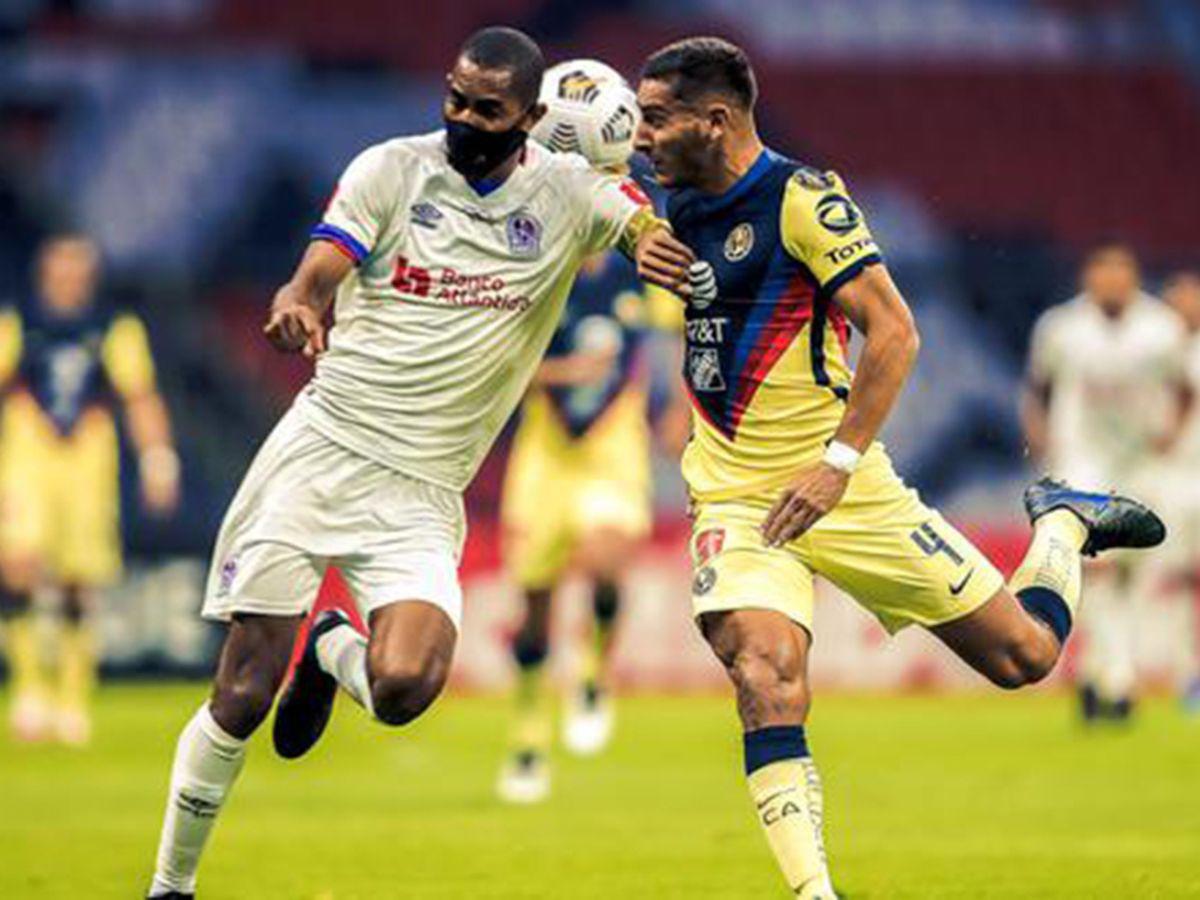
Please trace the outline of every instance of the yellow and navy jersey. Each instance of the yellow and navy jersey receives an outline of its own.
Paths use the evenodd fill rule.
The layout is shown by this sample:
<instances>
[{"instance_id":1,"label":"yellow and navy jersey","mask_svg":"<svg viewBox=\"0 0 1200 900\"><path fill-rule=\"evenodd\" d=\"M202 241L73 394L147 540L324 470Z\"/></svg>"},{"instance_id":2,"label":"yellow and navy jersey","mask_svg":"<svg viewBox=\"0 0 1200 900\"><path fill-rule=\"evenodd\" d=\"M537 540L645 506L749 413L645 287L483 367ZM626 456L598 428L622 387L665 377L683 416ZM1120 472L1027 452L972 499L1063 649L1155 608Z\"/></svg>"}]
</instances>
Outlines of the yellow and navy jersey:
<instances>
[{"instance_id":1,"label":"yellow and navy jersey","mask_svg":"<svg viewBox=\"0 0 1200 900\"><path fill-rule=\"evenodd\" d=\"M708 195L689 189L671 195L667 215L677 236L713 268L716 294L696 295L687 303L684 378L693 402L693 437L684 455L683 470L691 492L698 500L718 500L757 493L784 483L801 467L816 460L840 423L852 376L848 363L849 326L843 313L831 300L833 293L867 266L883 261L863 217L836 173L816 171L766 149L749 171L723 195Z\"/></svg>"},{"instance_id":2,"label":"yellow and navy jersey","mask_svg":"<svg viewBox=\"0 0 1200 900\"><path fill-rule=\"evenodd\" d=\"M607 252L594 267L586 265L578 275L547 353L547 358L563 357L578 352L613 352L614 362L606 377L596 384L573 386L550 386L539 389L548 399L560 422L570 437L578 438L585 434L627 388L642 382L645 376L644 336L649 323L642 289L633 266L621 253Z\"/></svg>"},{"instance_id":3,"label":"yellow and navy jersey","mask_svg":"<svg viewBox=\"0 0 1200 900\"><path fill-rule=\"evenodd\" d=\"M146 330L139 318L97 303L72 315L57 315L36 301L0 310L0 382L29 394L61 435L70 434L86 410L96 406L111 406L115 398L134 396L154 388L155 373Z\"/></svg>"}]
</instances>

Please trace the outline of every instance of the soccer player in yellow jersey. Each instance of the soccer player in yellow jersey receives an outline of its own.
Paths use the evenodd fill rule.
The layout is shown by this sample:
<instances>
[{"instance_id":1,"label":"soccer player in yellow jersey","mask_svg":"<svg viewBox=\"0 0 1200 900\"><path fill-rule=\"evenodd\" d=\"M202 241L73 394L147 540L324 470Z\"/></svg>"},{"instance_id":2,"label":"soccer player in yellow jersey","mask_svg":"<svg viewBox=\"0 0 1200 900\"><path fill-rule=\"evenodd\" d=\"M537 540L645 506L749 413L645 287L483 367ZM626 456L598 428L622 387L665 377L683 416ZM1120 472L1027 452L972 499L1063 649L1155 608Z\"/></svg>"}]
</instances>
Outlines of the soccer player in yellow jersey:
<instances>
[{"instance_id":1,"label":"soccer player in yellow jersey","mask_svg":"<svg viewBox=\"0 0 1200 900\"><path fill-rule=\"evenodd\" d=\"M650 329L679 332L683 324L678 299L662 289L642 285L631 262L611 250L585 260L545 357L534 376L508 461L501 510L506 565L524 594L524 614L511 648L518 668L517 710L510 751L500 772L497 791L508 802L531 803L545 799L551 787L547 751L552 731L544 688L553 592L569 568L591 580L594 630L582 649L577 681L570 692L562 730L565 747L580 756L600 752L610 739L614 716L608 669L620 600L620 572L651 526L647 340ZM540 97L547 110L530 137L556 152L578 152L596 169L627 176L638 112L635 94L621 75L597 60L575 59L559 63L545 72ZM680 402L661 416L664 424L683 421L687 406Z\"/></svg>"},{"instance_id":2,"label":"soccer player in yellow jersey","mask_svg":"<svg viewBox=\"0 0 1200 900\"><path fill-rule=\"evenodd\" d=\"M122 406L140 463L142 497L148 509L164 513L177 503L179 467L167 413L158 391L145 328L135 315L113 311L96 296L100 260L96 246L86 237L66 233L52 238L41 247L36 267L36 293L29 303L0 311L0 382L3 386L0 431L0 601L13 694L10 722L18 739L39 739L50 732L68 744L85 744L91 731L86 703L95 674L95 653L87 616L89 592L113 582L120 573L118 442L113 407ZM44 684L31 611L32 592L48 582L61 591L57 691Z\"/></svg>"},{"instance_id":3,"label":"soccer player in yellow jersey","mask_svg":"<svg viewBox=\"0 0 1200 900\"><path fill-rule=\"evenodd\" d=\"M551 728L542 684L549 643L551 603L554 589L571 567L591 580L594 633L583 649L578 684L569 694L562 736L567 749L582 756L599 752L608 742L614 722L608 664L620 602L620 571L651 528L650 439L645 335L651 328L678 330L678 302L671 294L640 286L630 263L610 252L589 261L580 272L548 354L534 377L508 462L502 502L506 564L524 594L525 613L512 648L519 669L518 712L510 755L497 782L500 795L511 802L537 802L549 792L549 775L546 760Z\"/></svg>"},{"instance_id":4,"label":"soccer player in yellow jersey","mask_svg":"<svg viewBox=\"0 0 1200 900\"><path fill-rule=\"evenodd\" d=\"M1079 602L1080 555L1118 546L1145 546L1162 541L1165 529L1152 511L1126 498L1082 493L1047 478L1030 487L1024 500L1035 530L1026 558L1008 585L985 557L898 478L876 436L894 403L919 349L916 327L859 210L836 174L806 168L763 147L754 123L755 79L742 50L717 38L691 38L663 48L646 62L638 92L644 120L635 145L651 159L659 182L672 192L667 214L677 236L697 254L687 308L685 377L694 405L694 434L682 460L693 503L693 604L700 628L734 684L743 729L746 772L760 822L792 893L801 898L834 898L823 845L821 787L803 729L809 705L807 661L810 644L814 575L821 575L850 594L893 632L913 622L928 628L970 665L999 686L1014 688L1042 680L1056 664ZM850 370L845 352L851 324L865 339L856 372Z\"/></svg>"}]
</instances>

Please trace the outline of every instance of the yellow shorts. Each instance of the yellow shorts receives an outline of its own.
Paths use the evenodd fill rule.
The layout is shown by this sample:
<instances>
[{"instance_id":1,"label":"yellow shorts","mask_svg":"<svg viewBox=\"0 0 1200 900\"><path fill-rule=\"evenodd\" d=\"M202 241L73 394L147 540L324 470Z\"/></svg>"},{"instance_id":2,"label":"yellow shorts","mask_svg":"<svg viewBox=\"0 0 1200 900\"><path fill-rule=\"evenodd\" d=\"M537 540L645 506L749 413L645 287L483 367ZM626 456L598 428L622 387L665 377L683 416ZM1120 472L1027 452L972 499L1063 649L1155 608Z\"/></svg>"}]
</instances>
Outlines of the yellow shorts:
<instances>
[{"instance_id":1,"label":"yellow shorts","mask_svg":"<svg viewBox=\"0 0 1200 900\"><path fill-rule=\"evenodd\" d=\"M650 466L650 441L646 418L646 399L641 389L630 389L618 397L584 436L573 440L558 419L549 399L534 393L525 403L522 422L511 449L502 494L501 517L504 528L504 554L507 568L522 588L536 590L552 587L569 564L578 541L590 532L610 529L634 539L648 535L651 525Z\"/></svg>"},{"instance_id":2,"label":"yellow shorts","mask_svg":"<svg viewBox=\"0 0 1200 900\"><path fill-rule=\"evenodd\" d=\"M56 580L87 586L103 586L117 579L121 569L119 522L119 443L111 413L98 408L87 411L69 436L62 437L28 394L18 392L4 402L0 417L0 552L6 559L34 562L44 574Z\"/></svg>"},{"instance_id":3,"label":"yellow shorts","mask_svg":"<svg viewBox=\"0 0 1200 900\"><path fill-rule=\"evenodd\" d=\"M787 616L812 632L813 576L820 575L850 595L875 616L891 634L912 623L931 626L958 619L982 605L1004 585L1003 577L987 558L939 514L922 503L917 494L897 476L883 448L876 444L865 454L838 506L798 539L780 548L765 547L759 529L776 497L775 493L736 500L696 504L691 549L694 571L692 590L694 614L745 608L769 608Z\"/></svg>"}]
</instances>

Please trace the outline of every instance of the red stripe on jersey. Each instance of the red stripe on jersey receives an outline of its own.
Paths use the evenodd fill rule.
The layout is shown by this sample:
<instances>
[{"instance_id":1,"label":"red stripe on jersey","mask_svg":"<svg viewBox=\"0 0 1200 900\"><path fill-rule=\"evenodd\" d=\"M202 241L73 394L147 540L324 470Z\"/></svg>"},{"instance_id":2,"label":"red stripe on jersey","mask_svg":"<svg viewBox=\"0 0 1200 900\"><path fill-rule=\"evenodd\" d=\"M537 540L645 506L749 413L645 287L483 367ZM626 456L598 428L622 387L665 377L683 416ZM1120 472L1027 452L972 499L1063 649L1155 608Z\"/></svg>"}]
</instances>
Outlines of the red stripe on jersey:
<instances>
[{"instance_id":1,"label":"red stripe on jersey","mask_svg":"<svg viewBox=\"0 0 1200 900\"><path fill-rule=\"evenodd\" d=\"M758 341L749 353L744 370L739 376L730 416L731 430L735 433L759 386L805 325L812 320L814 290L804 272L795 274L777 301L771 316L761 331Z\"/></svg>"}]
</instances>

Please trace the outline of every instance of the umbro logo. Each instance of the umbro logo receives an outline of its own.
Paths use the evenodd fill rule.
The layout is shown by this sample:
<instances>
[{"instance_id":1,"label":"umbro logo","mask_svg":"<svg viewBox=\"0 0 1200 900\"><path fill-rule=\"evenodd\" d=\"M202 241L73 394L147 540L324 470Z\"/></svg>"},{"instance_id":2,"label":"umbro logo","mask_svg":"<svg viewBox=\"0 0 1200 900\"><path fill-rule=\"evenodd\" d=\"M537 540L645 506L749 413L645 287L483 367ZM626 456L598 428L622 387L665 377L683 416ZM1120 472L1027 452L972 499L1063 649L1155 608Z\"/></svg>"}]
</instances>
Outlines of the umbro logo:
<instances>
[{"instance_id":1,"label":"umbro logo","mask_svg":"<svg viewBox=\"0 0 1200 900\"><path fill-rule=\"evenodd\" d=\"M435 228L444 215L434 204L427 202L420 202L415 204L410 208L411 216L410 220L413 224L430 229Z\"/></svg>"}]
</instances>

